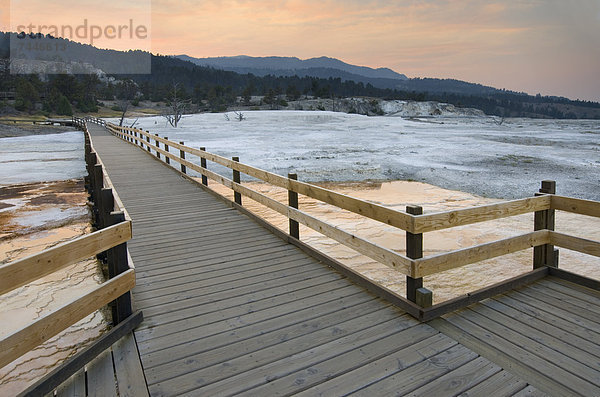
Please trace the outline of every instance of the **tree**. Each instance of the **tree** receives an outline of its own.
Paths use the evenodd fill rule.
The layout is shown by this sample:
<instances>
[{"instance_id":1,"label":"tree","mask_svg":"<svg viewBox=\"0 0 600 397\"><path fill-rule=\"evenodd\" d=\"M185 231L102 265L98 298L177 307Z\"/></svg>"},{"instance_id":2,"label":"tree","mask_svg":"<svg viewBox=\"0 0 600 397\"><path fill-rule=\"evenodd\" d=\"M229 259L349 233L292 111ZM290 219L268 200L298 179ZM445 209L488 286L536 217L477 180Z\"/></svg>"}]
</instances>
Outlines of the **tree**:
<instances>
[{"instance_id":1,"label":"tree","mask_svg":"<svg viewBox=\"0 0 600 397\"><path fill-rule=\"evenodd\" d=\"M19 110L23 110L30 111L34 109L36 103L39 99L39 95L36 89L32 83L22 77L21 79L17 80L15 97L16 101L16 105L15 107Z\"/></svg>"},{"instance_id":2,"label":"tree","mask_svg":"<svg viewBox=\"0 0 600 397\"><path fill-rule=\"evenodd\" d=\"M58 102L56 107L56 111L58 115L72 116L73 114L72 108L70 103L68 99L63 95L59 95Z\"/></svg>"},{"instance_id":3,"label":"tree","mask_svg":"<svg viewBox=\"0 0 600 397\"><path fill-rule=\"evenodd\" d=\"M172 127L177 127L184 113L188 110L191 105L191 99L184 99L182 90L179 89L179 83L174 83L170 92L169 98L167 102L167 110L163 114L163 118L164 116Z\"/></svg>"}]
</instances>

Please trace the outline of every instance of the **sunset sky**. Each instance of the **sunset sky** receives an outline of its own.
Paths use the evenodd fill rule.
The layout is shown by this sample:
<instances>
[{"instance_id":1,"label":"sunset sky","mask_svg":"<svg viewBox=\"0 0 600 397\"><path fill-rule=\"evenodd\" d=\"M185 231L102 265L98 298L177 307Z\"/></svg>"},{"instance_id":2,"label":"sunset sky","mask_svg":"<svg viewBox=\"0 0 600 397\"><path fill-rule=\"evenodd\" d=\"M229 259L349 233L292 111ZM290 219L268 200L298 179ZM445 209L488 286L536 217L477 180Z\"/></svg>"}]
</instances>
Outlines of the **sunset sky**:
<instances>
[{"instance_id":1,"label":"sunset sky","mask_svg":"<svg viewBox=\"0 0 600 397\"><path fill-rule=\"evenodd\" d=\"M387 67L411 77L454 78L534 94L555 95L600 101L600 0L513 0L497 1L475 0L457 1L327 0L155 0L151 2L132 0L127 11L119 2L103 2L104 7L98 7L98 2L85 0L76 2L55 0L51 12L58 12L58 4L64 4L65 9L73 10L73 5L86 6L88 16L99 21L113 14L119 3L119 18L129 18L132 14L145 24L151 19L151 51L162 54L186 54L197 57L244 55L259 56L334 57L349 63L374 67ZM36 15L25 10L40 0L14 1L11 9L14 17L16 7L25 15ZM99 46L120 48L131 43L118 43L113 40ZM80 18L64 12L62 18Z\"/></svg>"}]
</instances>

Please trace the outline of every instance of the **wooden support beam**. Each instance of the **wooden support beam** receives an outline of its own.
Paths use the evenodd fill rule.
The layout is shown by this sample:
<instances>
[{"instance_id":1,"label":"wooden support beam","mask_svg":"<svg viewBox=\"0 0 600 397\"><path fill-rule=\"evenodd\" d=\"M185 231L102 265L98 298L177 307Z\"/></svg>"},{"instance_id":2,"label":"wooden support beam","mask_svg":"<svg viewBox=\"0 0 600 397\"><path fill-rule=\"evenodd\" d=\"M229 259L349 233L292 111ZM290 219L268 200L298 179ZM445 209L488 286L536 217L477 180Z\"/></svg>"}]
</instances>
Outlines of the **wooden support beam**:
<instances>
[{"instance_id":1,"label":"wooden support beam","mask_svg":"<svg viewBox=\"0 0 600 397\"><path fill-rule=\"evenodd\" d=\"M552 266L555 264L554 253L554 247L550 244L546 244L542 246L534 247L533 258L533 268L535 269L544 266ZM543 230L545 229L553 231L555 228L555 210L550 209L534 212L534 231ZM554 181L544 180L542 184L541 188L536 195L553 195L556 191L556 185Z\"/></svg>"},{"instance_id":2,"label":"wooden support beam","mask_svg":"<svg viewBox=\"0 0 600 397\"><path fill-rule=\"evenodd\" d=\"M159 148L160 148L159 139L158 141L158 134L155 134L155 135L157 138L155 141L156 147ZM156 151L156 155L159 160L160 158L160 152L158 151Z\"/></svg>"},{"instance_id":3,"label":"wooden support beam","mask_svg":"<svg viewBox=\"0 0 600 397\"><path fill-rule=\"evenodd\" d=\"M416 297L415 302L417 305L423 308L427 308L432 307L433 303L433 295L432 291L426 288L418 288L415 292Z\"/></svg>"},{"instance_id":4,"label":"wooden support beam","mask_svg":"<svg viewBox=\"0 0 600 397\"><path fill-rule=\"evenodd\" d=\"M208 179L206 175L204 174L201 175L202 183L203 185L208 186ZM207 167L207 162L206 158L202 157L201 158L201 168L206 169ZM200 151L206 151L206 148L201 146Z\"/></svg>"},{"instance_id":5,"label":"wooden support beam","mask_svg":"<svg viewBox=\"0 0 600 397\"><path fill-rule=\"evenodd\" d=\"M164 143L164 150L167 152L169 152L169 145L166 143ZM170 158L167 156L165 156L165 160L166 164L170 164ZM165 136L165 139L168 140L168 137Z\"/></svg>"},{"instance_id":6,"label":"wooden support beam","mask_svg":"<svg viewBox=\"0 0 600 397\"><path fill-rule=\"evenodd\" d=\"M185 160L185 154L186 152L184 150L180 149L180 159ZM181 164L181 172L185 174L187 170L185 165L182 162ZM179 142L183 147L184 143L183 141L182 141Z\"/></svg>"},{"instance_id":7,"label":"wooden support beam","mask_svg":"<svg viewBox=\"0 0 600 397\"><path fill-rule=\"evenodd\" d=\"M423 257L423 233L414 234L407 231L406 234L406 256L411 259L418 259ZM423 287L423 277L415 278L406 275L406 295L408 300L417 303L417 290ZM423 215L423 209L419 206L410 205L406 207L406 213L413 215Z\"/></svg>"},{"instance_id":8,"label":"wooden support beam","mask_svg":"<svg viewBox=\"0 0 600 397\"><path fill-rule=\"evenodd\" d=\"M233 169L233 182L239 184L241 183L240 174L241 173L237 170ZM236 191L234 193L234 200L236 204L242 205L242 197L240 193ZM239 162L239 157L235 156L236 157L232 157L232 161L237 162Z\"/></svg>"},{"instance_id":9,"label":"wooden support beam","mask_svg":"<svg viewBox=\"0 0 600 397\"><path fill-rule=\"evenodd\" d=\"M111 279L129 270L127 248L126 242L124 242L115 246L108 251L107 256L109 268L109 272L112 268L112 274L108 274ZM112 307L113 325L119 324L123 320L131 315L132 311L131 296L129 292L126 292L114 301L114 305ZM109 220L114 225L125 221L125 217L124 213L119 211L120 212L113 212L109 214Z\"/></svg>"},{"instance_id":10,"label":"wooden support beam","mask_svg":"<svg viewBox=\"0 0 600 397\"><path fill-rule=\"evenodd\" d=\"M300 239L299 228L299 223L293 219L289 219L289 235L297 239ZM299 208L298 193L288 190L288 205L293 208L297 209ZM293 180L297 180L297 174L293 173L289 173L288 178Z\"/></svg>"}]
</instances>

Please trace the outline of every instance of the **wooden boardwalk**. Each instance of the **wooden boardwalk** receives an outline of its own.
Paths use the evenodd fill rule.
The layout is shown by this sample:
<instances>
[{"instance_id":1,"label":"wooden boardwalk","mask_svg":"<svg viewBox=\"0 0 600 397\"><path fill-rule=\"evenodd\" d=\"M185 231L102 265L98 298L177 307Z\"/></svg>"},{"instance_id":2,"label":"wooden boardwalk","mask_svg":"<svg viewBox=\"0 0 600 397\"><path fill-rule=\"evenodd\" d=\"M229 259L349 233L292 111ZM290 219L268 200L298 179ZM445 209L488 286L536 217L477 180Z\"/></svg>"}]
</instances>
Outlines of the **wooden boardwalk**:
<instances>
[{"instance_id":1,"label":"wooden boardwalk","mask_svg":"<svg viewBox=\"0 0 600 397\"><path fill-rule=\"evenodd\" d=\"M148 389L152 396L275 395L413 395L417 396L484 395L600 395L600 310L600 294L596 291L548 278L522 289L486 301L428 323L421 323L289 244L142 151L110 135L102 126L88 124L93 144L133 221L133 235L128 247L136 267L137 284L133 292L134 307L143 311L145 320L134 333Z\"/></svg>"}]
</instances>

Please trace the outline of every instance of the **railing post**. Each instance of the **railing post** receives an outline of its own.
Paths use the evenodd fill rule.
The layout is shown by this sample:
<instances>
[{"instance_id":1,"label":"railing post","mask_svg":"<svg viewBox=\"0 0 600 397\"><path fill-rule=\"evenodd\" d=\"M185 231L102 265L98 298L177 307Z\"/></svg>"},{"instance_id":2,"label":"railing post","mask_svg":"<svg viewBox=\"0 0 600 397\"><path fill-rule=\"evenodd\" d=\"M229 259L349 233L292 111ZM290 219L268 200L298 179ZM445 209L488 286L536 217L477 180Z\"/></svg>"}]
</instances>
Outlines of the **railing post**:
<instances>
[{"instance_id":1,"label":"railing post","mask_svg":"<svg viewBox=\"0 0 600 397\"><path fill-rule=\"evenodd\" d=\"M165 160L166 164L170 164L170 159L166 154L165 156ZM169 152L169 147L165 142L164 147L165 151L168 152ZM168 140L168 137L165 136L164 139L167 140Z\"/></svg>"},{"instance_id":2,"label":"railing post","mask_svg":"<svg viewBox=\"0 0 600 397\"><path fill-rule=\"evenodd\" d=\"M184 160L185 160L185 151L181 149L180 150L180 158ZM185 174L186 174L186 166L183 164L181 164L181 172ZM184 145L184 142L182 141L179 142L180 145Z\"/></svg>"},{"instance_id":3,"label":"railing post","mask_svg":"<svg viewBox=\"0 0 600 397\"><path fill-rule=\"evenodd\" d=\"M549 244L545 244L545 245L534 247L533 260L533 268L535 269L545 266L558 267L558 250L555 250L553 245ZM555 228L555 210L549 209L550 210L536 211L534 214L534 230L549 230L553 231ZM541 188L536 195L537 196L556 193L556 185L555 181L545 180L541 184Z\"/></svg>"},{"instance_id":4,"label":"railing post","mask_svg":"<svg viewBox=\"0 0 600 397\"><path fill-rule=\"evenodd\" d=\"M102 166L99 164L95 164L92 169L93 177L93 187L92 198L95 205L93 212L97 228L103 228L102 220L102 216L100 212L101 208L101 191L103 187L103 175Z\"/></svg>"},{"instance_id":5,"label":"railing post","mask_svg":"<svg viewBox=\"0 0 600 397\"><path fill-rule=\"evenodd\" d=\"M156 147L159 148L160 148L159 141L158 139L155 139ZM160 154L157 149L156 154L157 158L160 159ZM155 134L156 137L160 136L158 135L160 134Z\"/></svg>"},{"instance_id":6,"label":"railing post","mask_svg":"<svg viewBox=\"0 0 600 397\"><path fill-rule=\"evenodd\" d=\"M202 180L202 184L206 186L208 186L208 179L206 175L202 174L201 178ZM205 169L207 168L207 162L205 158L201 157L201 167ZM202 151L206 151L206 149L205 147L201 147L200 150Z\"/></svg>"},{"instance_id":7,"label":"railing post","mask_svg":"<svg viewBox=\"0 0 600 397\"><path fill-rule=\"evenodd\" d=\"M109 271L109 278L115 277L129 269L126 243L122 243L108 250L107 255L107 259ZM112 309L113 325L116 325L131 315L132 313L131 297L130 292L127 292L113 302ZM116 211L109 214L110 224L114 225L125 221L125 217L123 211Z\"/></svg>"},{"instance_id":8,"label":"railing post","mask_svg":"<svg viewBox=\"0 0 600 397\"><path fill-rule=\"evenodd\" d=\"M146 136L147 146L147 151L150 152L151 152L150 143L150 136L148 135ZM149 131L145 131L148 133L149 135Z\"/></svg>"},{"instance_id":9,"label":"railing post","mask_svg":"<svg viewBox=\"0 0 600 397\"><path fill-rule=\"evenodd\" d=\"M238 184L242 183L241 182L240 176L240 172L234 169L233 172L233 181ZM236 204L242 205L242 200L241 193L234 191L234 200ZM239 162L239 157L236 156L231 158L235 162Z\"/></svg>"},{"instance_id":10,"label":"railing post","mask_svg":"<svg viewBox=\"0 0 600 397\"><path fill-rule=\"evenodd\" d=\"M300 239L299 230L299 223L293 219L289 219L289 235L297 239ZM293 208L298 209L299 204L298 199L298 193L293 191L288 188L288 205ZM291 180L297 180L297 174L293 173L288 173L288 178Z\"/></svg>"},{"instance_id":11,"label":"railing post","mask_svg":"<svg viewBox=\"0 0 600 397\"><path fill-rule=\"evenodd\" d=\"M423 257L423 233L414 234L407 231L406 234L406 256L411 259L419 259ZM406 280L406 295L408 300L416 303L417 297L417 290L423 287L423 278L413 278L407 275ZM406 213L413 215L421 215L423 211L422 207L410 205L406 207Z\"/></svg>"}]
</instances>

